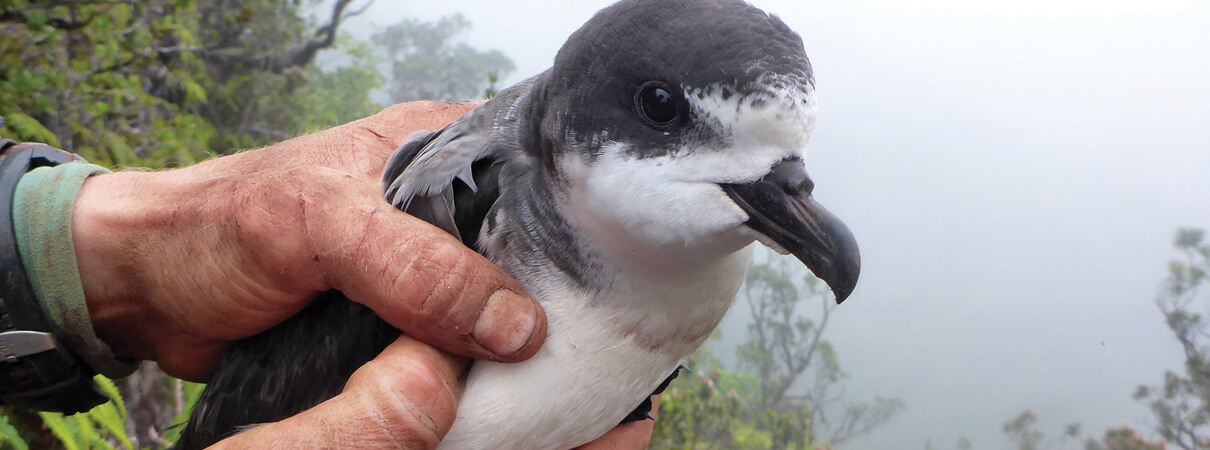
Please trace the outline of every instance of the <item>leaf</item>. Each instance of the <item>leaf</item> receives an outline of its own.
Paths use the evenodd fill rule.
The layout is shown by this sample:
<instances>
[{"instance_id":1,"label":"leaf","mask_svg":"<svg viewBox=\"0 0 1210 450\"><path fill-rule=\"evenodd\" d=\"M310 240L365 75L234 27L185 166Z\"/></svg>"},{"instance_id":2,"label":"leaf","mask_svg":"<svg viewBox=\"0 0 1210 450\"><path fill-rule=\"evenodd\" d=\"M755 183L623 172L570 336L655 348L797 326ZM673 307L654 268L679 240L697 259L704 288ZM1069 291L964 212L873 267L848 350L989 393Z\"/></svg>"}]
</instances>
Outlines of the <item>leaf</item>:
<instances>
[{"instance_id":1,"label":"leaf","mask_svg":"<svg viewBox=\"0 0 1210 450\"><path fill-rule=\"evenodd\" d=\"M105 150L110 156L114 165L130 165L136 162L138 158L134 151L129 145L125 138L110 130L103 130L101 134L102 142L105 146Z\"/></svg>"},{"instance_id":2,"label":"leaf","mask_svg":"<svg viewBox=\"0 0 1210 450\"><path fill-rule=\"evenodd\" d=\"M0 415L0 448L12 448L15 450L28 450L28 445L20 436L16 428L9 423L7 416Z\"/></svg>"},{"instance_id":3,"label":"leaf","mask_svg":"<svg viewBox=\"0 0 1210 450\"><path fill-rule=\"evenodd\" d=\"M113 449L112 445L102 439L100 434L94 425L90 413L78 414L68 417L67 421L74 424L75 435L85 448L94 448L101 447Z\"/></svg>"},{"instance_id":4,"label":"leaf","mask_svg":"<svg viewBox=\"0 0 1210 450\"><path fill-rule=\"evenodd\" d=\"M133 449L134 446L126 431L124 416L114 402L108 402L97 407L92 410L88 414L95 422L99 424L111 435L119 440L127 449Z\"/></svg>"},{"instance_id":5,"label":"leaf","mask_svg":"<svg viewBox=\"0 0 1210 450\"><path fill-rule=\"evenodd\" d=\"M49 22L49 19L46 15L39 11L32 11L28 17L26 25L30 31L37 32L41 32Z\"/></svg>"},{"instance_id":6,"label":"leaf","mask_svg":"<svg viewBox=\"0 0 1210 450\"><path fill-rule=\"evenodd\" d=\"M18 112L8 112L0 114L5 116L7 122L5 126L16 133L10 137L19 140L38 142L42 142L57 148L61 145L57 137L52 132L31 116Z\"/></svg>"},{"instance_id":7,"label":"leaf","mask_svg":"<svg viewBox=\"0 0 1210 450\"><path fill-rule=\"evenodd\" d=\"M127 416L127 410L119 390L113 381L101 375L94 376L94 380L102 392L107 395L116 406L122 420L125 420Z\"/></svg>"},{"instance_id":8,"label":"leaf","mask_svg":"<svg viewBox=\"0 0 1210 450\"><path fill-rule=\"evenodd\" d=\"M207 98L206 90L198 83L190 79L184 79L181 84L186 93L186 102L189 104L198 104L205 103Z\"/></svg>"},{"instance_id":9,"label":"leaf","mask_svg":"<svg viewBox=\"0 0 1210 450\"><path fill-rule=\"evenodd\" d=\"M80 450L80 444L72 427L66 422L61 414L55 413L40 412L39 415L45 423L64 446L65 450Z\"/></svg>"}]
</instances>

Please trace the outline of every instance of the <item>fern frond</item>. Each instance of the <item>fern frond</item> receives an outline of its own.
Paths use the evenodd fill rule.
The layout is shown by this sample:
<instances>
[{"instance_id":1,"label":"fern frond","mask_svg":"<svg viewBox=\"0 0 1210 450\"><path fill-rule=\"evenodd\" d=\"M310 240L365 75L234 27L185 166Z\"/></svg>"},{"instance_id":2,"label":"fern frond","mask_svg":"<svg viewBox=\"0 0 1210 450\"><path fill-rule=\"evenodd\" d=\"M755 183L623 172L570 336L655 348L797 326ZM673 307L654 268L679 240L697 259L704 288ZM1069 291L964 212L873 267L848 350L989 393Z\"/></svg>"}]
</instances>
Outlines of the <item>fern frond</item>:
<instances>
[{"instance_id":1,"label":"fern frond","mask_svg":"<svg viewBox=\"0 0 1210 450\"><path fill-rule=\"evenodd\" d=\"M28 444L22 438L16 428L9 423L8 416L0 415L0 448L11 448L15 450L28 450Z\"/></svg>"},{"instance_id":2,"label":"fern frond","mask_svg":"<svg viewBox=\"0 0 1210 450\"><path fill-rule=\"evenodd\" d=\"M128 435L125 425L125 421L120 413L119 408L113 401L105 404L98 406L87 414L106 431L120 442L126 449L133 449L134 446Z\"/></svg>"},{"instance_id":3,"label":"fern frond","mask_svg":"<svg viewBox=\"0 0 1210 450\"><path fill-rule=\"evenodd\" d=\"M65 450L80 450L80 443L76 436L72 426L69 425L61 414L55 413L40 412L39 415L52 432L64 446Z\"/></svg>"},{"instance_id":4,"label":"fern frond","mask_svg":"<svg viewBox=\"0 0 1210 450\"><path fill-rule=\"evenodd\" d=\"M102 392L107 395L116 406L118 412L123 422L127 417L127 409L119 390L113 381L101 375L95 375L94 380Z\"/></svg>"}]
</instances>

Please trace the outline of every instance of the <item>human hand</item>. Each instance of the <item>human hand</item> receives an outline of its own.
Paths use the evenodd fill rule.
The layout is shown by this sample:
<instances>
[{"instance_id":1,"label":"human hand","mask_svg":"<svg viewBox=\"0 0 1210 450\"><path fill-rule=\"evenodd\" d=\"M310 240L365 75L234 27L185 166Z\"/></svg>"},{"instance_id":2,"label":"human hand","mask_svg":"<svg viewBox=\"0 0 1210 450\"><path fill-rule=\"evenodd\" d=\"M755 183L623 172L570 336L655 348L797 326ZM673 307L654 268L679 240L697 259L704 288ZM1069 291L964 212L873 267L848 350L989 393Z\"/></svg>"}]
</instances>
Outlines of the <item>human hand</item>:
<instances>
[{"instance_id":1,"label":"human hand","mask_svg":"<svg viewBox=\"0 0 1210 450\"><path fill-rule=\"evenodd\" d=\"M455 422L458 401L463 391L463 376L469 360L446 354L404 335L383 351L379 356L356 371L346 385L342 393L309 410L284 420L259 426L220 442L213 448L387 448L434 449ZM581 446L578 450L636 450L646 448L655 422L645 420L618 426L594 442ZM658 405L659 397L653 398L653 415Z\"/></svg>"},{"instance_id":2,"label":"human hand","mask_svg":"<svg viewBox=\"0 0 1210 450\"><path fill-rule=\"evenodd\" d=\"M370 307L406 334L350 378L342 394L290 419L257 427L221 443L257 447L288 442L290 447L357 446L434 447L453 423L468 360L433 349L420 340L461 356L511 362L531 358L545 337L545 315L515 281L445 232L392 208L383 199L379 176L388 156L416 129L438 129L476 105L421 102L393 106L372 117L254 151L223 157L183 169L160 172L122 172L89 178L80 192L73 215L73 236L89 309L96 331L120 356L156 360L167 373L186 379L205 380L228 342L261 332L302 309L317 293L333 288ZM602 448L642 448L650 438L651 422L645 421L618 427L591 445L613 444Z\"/></svg>"},{"instance_id":3,"label":"human hand","mask_svg":"<svg viewBox=\"0 0 1210 450\"><path fill-rule=\"evenodd\" d=\"M383 198L380 175L388 156L416 129L438 129L476 105L418 102L391 107L371 117L260 149L223 157L181 169L157 172L121 172L91 177L79 193L71 222L77 259L95 331L120 356L157 361L165 372L189 380L206 380L228 342L264 331L305 307L316 294L334 288L367 307L411 337L455 354L488 360L519 361L534 355L545 336L545 314L515 280L441 230L391 207Z\"/></svg>"},{"instance_id":4,"label":"human hand","mask_svg":"<svg viewBox=\"0 0 1210 450\"><path fill-rule=\"evenodd\" d=\"M377 357L357 370L349 379L342 393L306 411L278 422L262 425L219 442L214 448L381 448L434 449L451 427L456 417L457 403L462 393L467 359L449 355L404 335L389 346Z\"/></svg>"}]
</instances>

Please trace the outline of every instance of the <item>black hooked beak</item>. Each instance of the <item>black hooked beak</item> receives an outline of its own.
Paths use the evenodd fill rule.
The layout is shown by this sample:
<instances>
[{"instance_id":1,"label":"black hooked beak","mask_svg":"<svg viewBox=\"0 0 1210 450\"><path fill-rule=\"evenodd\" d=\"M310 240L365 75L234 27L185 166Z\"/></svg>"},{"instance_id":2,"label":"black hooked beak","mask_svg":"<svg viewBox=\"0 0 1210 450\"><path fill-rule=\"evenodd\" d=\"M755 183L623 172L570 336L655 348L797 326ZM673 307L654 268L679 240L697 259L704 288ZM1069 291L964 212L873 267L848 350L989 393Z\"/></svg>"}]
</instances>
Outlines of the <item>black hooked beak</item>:
<instances>
[{"instance_id":1,"label":"black hooked beak","mask_svg":"<svg viewBox=\"0 0 1210 450\"><path fill-rule=\"evenodd\" d=\"M838 219L816 202L811 195L814 187L801 160L785 160L774 167L770 174L751 184L720 184L723 189L749 216L747 226L771 239L790 252L801 261L818 277L830 286L839 305L851 294L858 280L860 269L860 256L856 241L848 228Z\"/></svg>"}]
</instances>

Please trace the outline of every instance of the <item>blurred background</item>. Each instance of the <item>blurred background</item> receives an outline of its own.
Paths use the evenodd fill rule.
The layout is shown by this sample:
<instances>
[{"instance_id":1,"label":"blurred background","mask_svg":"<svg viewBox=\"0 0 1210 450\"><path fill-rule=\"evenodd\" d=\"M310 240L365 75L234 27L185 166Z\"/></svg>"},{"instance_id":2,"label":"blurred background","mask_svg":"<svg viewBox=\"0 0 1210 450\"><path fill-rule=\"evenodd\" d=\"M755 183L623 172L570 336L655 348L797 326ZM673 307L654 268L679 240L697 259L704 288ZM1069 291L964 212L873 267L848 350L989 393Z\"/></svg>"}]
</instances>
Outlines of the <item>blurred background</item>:
<instances>
[{"instance_id":1,"label":"blurred background","mask_svg":"<svg viewBox=\"0 0 1210 450\"><path fill-rule=\"evenodd\" d=\"M863 249L863 280L843 307L828 306L832 296L793 260L759 251L749 280L717 335L665 396L653 448L1024 449L1093 449L1210 448L1210 329L1204 324L1210 301L1205 284L1210 247L1200 230L1210 227L1210 3L1203 0L988 0L751 1L799 31L814 66L821 106L807 160L819 200L849 225ZM218 1L154 0L138 2L0 0L0 136L57 145L109 166L168 167L271 143L362 117L392 103L420 99L479 99L546 69L566 37L609 1ZM150 369L113 387L126 402L70 418L5 410L0 417L0 445L50 448L74 439L81 446L158 446L168 441L197 387L155 377Z\"/></svg>"}]
</instances>

